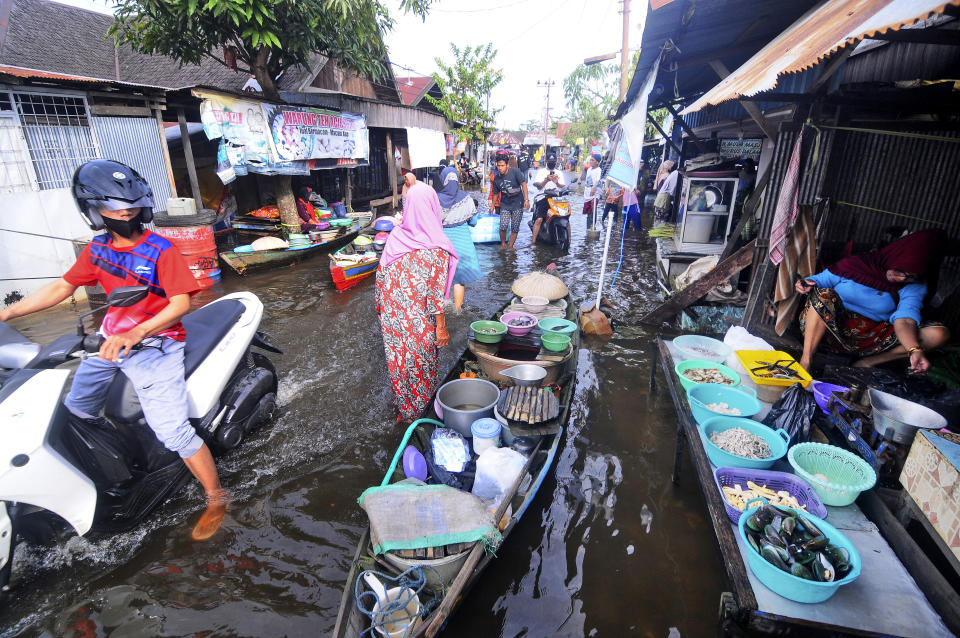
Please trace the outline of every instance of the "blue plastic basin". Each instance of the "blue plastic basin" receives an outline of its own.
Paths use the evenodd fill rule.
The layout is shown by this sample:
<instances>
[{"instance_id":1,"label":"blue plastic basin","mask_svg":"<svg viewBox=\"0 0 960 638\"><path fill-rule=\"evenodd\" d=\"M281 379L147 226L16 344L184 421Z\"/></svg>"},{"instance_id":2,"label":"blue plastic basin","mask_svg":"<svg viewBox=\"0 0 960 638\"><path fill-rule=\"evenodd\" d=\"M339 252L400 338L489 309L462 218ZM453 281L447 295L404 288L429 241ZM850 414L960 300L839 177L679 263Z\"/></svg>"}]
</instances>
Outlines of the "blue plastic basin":
<instances>
[{"instance_id":1,"label":"blue plastic basin","mask_svg":"<svg viewBox=\"0 0 960 638\"><path fill-rule=\"evenodd\" d=\"M698 427L704 435L704 446L709 459L716 467L737 467L755 469L768 469L778 460L784 457L788 452L790 436L784 429L774 430L754 420L735 417L715 417L707 420ZM761 437L771 447L771 456L766 459L751 459L728 452L715 445L708 437L712 434L736 427L742 428L757 436Z\"/></svg>"},{"instance_id":2,"label":"blue plastic basin","mask_svg":"<svg viewBox=\"0 0 960 638\"><path fill-rule=\"evenodd\" d=\"M756 393L752 388L741 386L736 388L721 384L697 384L687 389L687 396L693 417L698 424L702 424L709 419L718 416L730 416L748 418L760 412L762 407L756 397ZM709 409L705 406L714 403L725 403L731 408L739 410L739 414L731 415Z\"/></svg>"},{"instance_id":3,"label":"blue plastic basin","mask_svg":"<svg viewBox=\"0 0 960 638\"><path fill-rule=\"evenodd\" d=\"M804 603L817 603L829 599L842 586L853 582L861 574L862 562L854 544L833 526L822 519L809 513L801 514L811 520L829 539L832 544L846 549L850 557L851 571L842 579L831 582L821 582L804 579L783 571L771 564L752 548L746 537L745 524L749 516L741 516L738 525L750 568L759 581L777 594L794 601Z\"/></svg>"}]
</instances>

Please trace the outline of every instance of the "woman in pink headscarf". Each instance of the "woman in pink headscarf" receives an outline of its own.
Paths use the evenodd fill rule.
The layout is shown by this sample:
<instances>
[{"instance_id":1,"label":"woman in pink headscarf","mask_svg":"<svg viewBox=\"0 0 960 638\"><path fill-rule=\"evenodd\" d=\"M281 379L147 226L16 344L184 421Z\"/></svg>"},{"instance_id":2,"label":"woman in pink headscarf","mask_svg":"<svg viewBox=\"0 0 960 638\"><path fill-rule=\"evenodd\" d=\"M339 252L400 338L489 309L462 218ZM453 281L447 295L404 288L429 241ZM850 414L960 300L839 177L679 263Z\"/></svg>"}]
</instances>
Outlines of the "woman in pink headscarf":
<instances>
[{"instance_id":1,"label":"woman in pink headscarf","mask_svg":"<svg viewBox=\"0 0 960 638\"><path fill-rule=\"evenodd\" d=\"M376 306L382 328L385 352L399 420L409 422L419 417L433 394L437 380L439 348L449 344L444 312L444 299L449 296L458 260L454 247L443 231L440 205L436 192L423 182L414 182L407 190L401 223L390 234L383 251L376 278Z\"/></svg>"}]
</instances>

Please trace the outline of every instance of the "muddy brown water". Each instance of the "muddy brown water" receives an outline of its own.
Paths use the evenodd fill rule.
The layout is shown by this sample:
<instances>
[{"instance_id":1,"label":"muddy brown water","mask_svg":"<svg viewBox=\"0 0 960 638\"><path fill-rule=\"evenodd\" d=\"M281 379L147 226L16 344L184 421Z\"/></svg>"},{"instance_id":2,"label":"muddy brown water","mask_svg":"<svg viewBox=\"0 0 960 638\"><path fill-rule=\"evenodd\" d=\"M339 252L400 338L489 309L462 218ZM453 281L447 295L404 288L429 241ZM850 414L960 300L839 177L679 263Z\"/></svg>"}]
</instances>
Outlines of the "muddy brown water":
<instances>
[{"instance_id":1,"label":"muddy brown water","mask_svg":"<svg viewBox=\"0 0 960 638\"><path fill-rule=\"evenodd\" d=\"M0 603L0 635L37 637L226 636L323 636L331 634L350 561L366 521L355 501L362 490L380 482L403 431L395 420L373 300L373 279L345 293L336 293L323 255L295 267L227 279L194 300L199 305L230 291L252 290L265 302L263 328L285 352L272 356L280 375L280 407L272 424L218 463L223 481L234 497L222 529L210 542L193 543L188 536L202 506L202 494L193 483L138 529L113 537L71 538L51 548L17 550L13 588ZM636 636L666 638L672 626L684 637L714 635L719 595L725 587L720 557L690 465L679 486L670 483L676 419L669 396L648 394L648 378L653 361L652 334L639 326L638 319L657 302L652 241L630 229L625 237L623 264L609 298L617 305L618 333L607 342L587 337L578 362L578 383L568 428L553 469L522 521L451 620L444 635L462 637ZM510 298L509 285L521 274L556 262L578 303L594 296L602 243L585 237L586 221L575 198L571 249L565 256L547 247L530 248L526 224L515 253L501 253L495 245L477 246L485 279L469 287L463 315L448 318L452 344L442 352L441 373L445 373L464 349L470 321L488 317ZM75 326L75 313L56 310L12 324L43 344ZM611 241L610 272L616 270L621 232L616 228ZM640 519L644 505L652 515L648 530Z\"/></svg>"}]
</instances>

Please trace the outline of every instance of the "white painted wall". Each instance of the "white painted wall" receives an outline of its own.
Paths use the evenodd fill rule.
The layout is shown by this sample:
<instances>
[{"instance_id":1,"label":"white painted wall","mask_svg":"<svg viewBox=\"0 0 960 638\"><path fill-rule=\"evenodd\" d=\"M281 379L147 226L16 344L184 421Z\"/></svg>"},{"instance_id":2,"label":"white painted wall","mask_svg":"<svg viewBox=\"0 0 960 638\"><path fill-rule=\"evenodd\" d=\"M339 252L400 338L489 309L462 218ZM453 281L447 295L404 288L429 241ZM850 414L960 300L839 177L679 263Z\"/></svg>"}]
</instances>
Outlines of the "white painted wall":
<instances>
[{"instance_id":1,"label":"white painted wall","mask_svg":"<svg viewBox=\"0 0 960 638\"><path fill-rule=\"evenodd\" d=\"M30 236L0 230L0 307L6 306L5 300L15 291L25 296L60 276L75 262L75 250L70 242ZM0 229L18 230L70 239L89 239L93 234L80 215L69 188L0 194ZM26 279L31 277L50 277L45 279Z\"/></svg>"}]
</instances>

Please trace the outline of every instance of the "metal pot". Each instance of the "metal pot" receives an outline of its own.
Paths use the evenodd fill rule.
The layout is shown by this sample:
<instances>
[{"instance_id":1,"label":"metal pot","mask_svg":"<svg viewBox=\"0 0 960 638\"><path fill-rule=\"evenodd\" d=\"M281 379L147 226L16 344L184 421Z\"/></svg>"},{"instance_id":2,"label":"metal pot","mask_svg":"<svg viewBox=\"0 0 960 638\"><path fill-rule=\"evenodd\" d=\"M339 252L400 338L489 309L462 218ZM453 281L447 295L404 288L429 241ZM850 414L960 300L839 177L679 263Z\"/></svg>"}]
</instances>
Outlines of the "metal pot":
<instances>
[{"instance_id":1,"label":"metal pot","mask_svg":"<svg viewBox=\"0 0 960 638\"><path fill-rule=\"evenodd\" d=\"M499 398L499 390L495 384L485 380L467 378L453 380L441 386L437 394L437 400L443 412L442 418L445 425L453 429L465 437L472 438L471 427L472 423L481 418L494 416L494 408Z\"/></svg>"},{"instance_id":2,"label":"metal pot","mask_svg":"<svg viewBox=\"0 0 960 638\"><path fill-rule=\"evenodd\" d=\"M531 364L522 364L513 366L501 371L500 374L511 379L518 386L539 386L548 373L543 367Z\"/></svg>"},{"instance_id":3,"label":"metal pot","mask_svg":"<svg viewBox=\"0 0 960 638\"><path fill-rule=\"evenodd\" d=\"M870 388L869 393L872 410L874 431L879 435L889 441L899 444L910 445L918 429L938 429L946 427L947 423L946 419L936 412L924 406L878 390Z\"/></svg>"}]
</instances>

